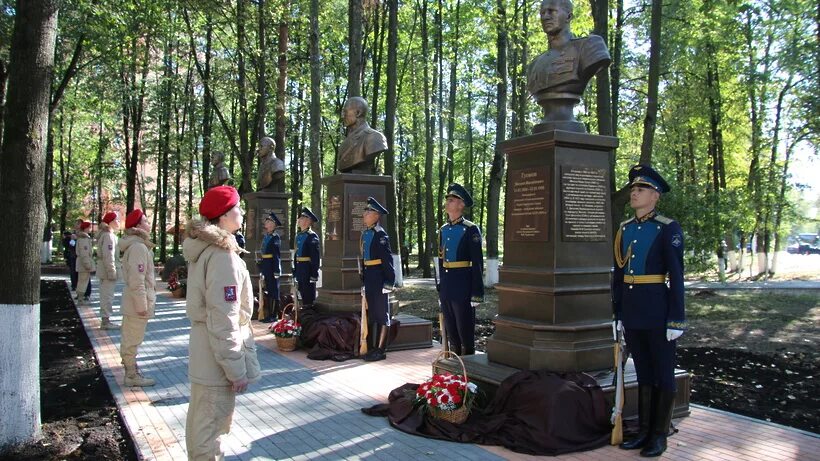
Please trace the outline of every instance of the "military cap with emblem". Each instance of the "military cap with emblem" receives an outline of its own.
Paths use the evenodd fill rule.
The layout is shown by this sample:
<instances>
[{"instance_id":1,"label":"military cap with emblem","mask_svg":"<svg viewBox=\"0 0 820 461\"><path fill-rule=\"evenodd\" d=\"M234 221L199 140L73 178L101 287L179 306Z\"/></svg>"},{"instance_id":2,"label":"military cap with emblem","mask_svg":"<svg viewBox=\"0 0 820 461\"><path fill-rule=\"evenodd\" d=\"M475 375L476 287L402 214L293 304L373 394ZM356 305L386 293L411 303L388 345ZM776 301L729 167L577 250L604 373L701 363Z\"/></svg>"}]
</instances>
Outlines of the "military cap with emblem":
<instances>
[{"instance_id":1,"label":"military cap with emblem","mask_svg":"<svg viewBox=\"0 0 820 461\"><path fill-rule=\"evenodd\" d=\"M389 213L386 208L381 205L376 199L372 197L368 197L367 202L367 206L366 204L365 210L370 211L374 211L379 213L382 215L388 215Z\"/></svg>"},{"instance_id":2,"label":"military cap with emblem","mask_svg":"<svg viewBox=\"0 0 820 461\"><path fill-rule=\"evenodd\" d=\"M274 212L272 212L264 219L274 222L277 226L281 226L282 224L280 220Z\"/></svg>"},{"instance_id":3,"label":"military cap with emblem","mask_svg":"<svg viewBox=\"0 0 820 461\"><path fill-rule=\"evenodd\" d=\"M669 185L659 173L649 166L640 164L632 167L629 172L629 182L626 186L630 187L636 185L648 186L660 193L665 193L670 191L671 189Z\"/></svg>"},{"instance_id":4,"label":"military cap with emblem","mask_svg":"<svg viewBox=\"0 0 820 461\"><path fill-rule=\"evenodd\" d=\"M317 222L319 221L315 214L308 208L307 207L303 207L300 214L300 217L306 217L310 218L313 222Z\"/></svg>"},{"instance_id":5,"label":"military cap with emblem","mask_svg":"<svg viewBox=\"0 0 820 461\"><path fill-rule=\"evenodd\" d=\"M462 200L467 208L473 206L473 200L471 196L464 187L457 183L452 183L448 188L446 196L448 197L453 196L458 198Z\"/></svg>"}]
</instances>

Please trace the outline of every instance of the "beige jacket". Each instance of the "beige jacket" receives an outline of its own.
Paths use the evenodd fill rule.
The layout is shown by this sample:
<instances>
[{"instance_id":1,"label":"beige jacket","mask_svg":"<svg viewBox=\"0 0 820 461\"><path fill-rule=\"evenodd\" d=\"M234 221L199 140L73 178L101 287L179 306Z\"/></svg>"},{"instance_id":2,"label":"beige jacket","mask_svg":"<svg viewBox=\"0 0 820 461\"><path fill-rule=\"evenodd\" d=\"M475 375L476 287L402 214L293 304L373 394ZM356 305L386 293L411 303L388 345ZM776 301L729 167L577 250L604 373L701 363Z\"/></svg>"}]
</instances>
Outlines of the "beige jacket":
<instances>
[{"instance_id":1,"label":"beige jacket","mask_svg":"<svg viewBox=\"0 0 820 461\"><path fill-rule=\"evenodd\" d=\"M152 249L154 245L149 239L148 232L137 228L130 228L125 230L125 236L118 241L118 248L122 255L122 270L125 287L122 294L121 310L124 316L138 316L138 313L147 311L149 319L154 316L154 307L156 299L155 282L155 274Z\"/></svg>"},{"instance_id":2,"label":"beige jacket","mask_svg":"<svg viewBox=\"0 0 820 461\"><path fill-rule=\"evenodd\" d=\"M252 328L250 324L253 304L253 289L249 273L239 254L245 251L240 249L233 236L226 231L205 221L193 220L186 227L186 238L183 244L183 254L188 264L186 311L192 324L189 347L189 378L191 382L209 386L226 386L243 378L254 381L260 377L260 367L257 357Z\"/></svg>"},{"instance_id":3,"label":"beige jacket","mask_svg":"<svg viewBox=\"0 0 820 461\"><path fill-rule=\"evenodd\" d=\"M76 257L75 270L78 272L93 272L95 269L93 255L93 245L91 237L86 233L81 231L77 232L76 249Z\"/></svg>"},{"instance_id":4,"label":"beige jacket","mask_svg":"<svg viewBox=\"0 0 820 461\"><path fill-rule=\"evenodd\" d=\"M106 223L100 223L100 228L97 239L97 277L101 280L117 280L116 255L117 252L118 238Z\"/></svg>"}]
</instances>

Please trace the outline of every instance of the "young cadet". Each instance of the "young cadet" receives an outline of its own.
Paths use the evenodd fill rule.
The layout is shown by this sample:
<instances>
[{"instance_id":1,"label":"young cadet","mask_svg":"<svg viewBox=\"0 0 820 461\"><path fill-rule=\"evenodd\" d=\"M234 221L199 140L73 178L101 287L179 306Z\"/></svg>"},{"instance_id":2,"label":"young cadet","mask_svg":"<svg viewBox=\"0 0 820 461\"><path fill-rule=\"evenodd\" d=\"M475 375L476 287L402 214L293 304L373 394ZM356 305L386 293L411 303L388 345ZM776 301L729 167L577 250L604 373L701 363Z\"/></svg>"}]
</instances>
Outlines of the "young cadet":
<instances>
[{"instance_id":1,"label":"young cadet","mask_svg":"<svg viewBox=\"0 0 820 461\"><path fill-rule=\"evenodd\" d=\"M119 220L116 212L108 212L103 216L99 228L97 242L97 276L100 285L99 289L101 322L100 329L119 329L118 325L111 323L110 318L113 313L113 303L117 278L116 257L118 238L114 231L119 230Z\"/></svg>"},{"instance_id":2,"label":"young cadet","mask_svg":"<svg viewBox=\"0 0 820 461\"><path fill-rule=\"evenodd\" d=\"M76 300L84 304L90 297L90 285L91 273L95 271L93 252L93 241L88 233L91 229L91 222L87 221L82 221L78 227L75 251L76 249L76 270L78 274L78 281L75 296Z\"/></svg>"},{"instance_id":3,"label":"young cadet","mask_svg":"<svg viewBox=\"0 0 820 461\"><path fill-rule=\"evenodd\" d=\"M237 244L234 233L242 224L244 214L239 205L239 194L232 186L217 186L208 190L200 202L199 211L203 219L192 220L186 228L187 237L183 244L183 254L188 264L188 281L186 301L186 313L191 322L188 365L191 393L186 423L186 443L189 460L208 460L223 459L222 438L229 433L235 407L236 394L245 391L249 384L259 378L260 372L251 323L254 291L249 273L240 255L245 252Z\"/></svg>"},{"instance_id":4,"label":"young cadet","mask_svg":"<svg viewBox=\"0 0 820 461\"><path fill-rule=\"evenodd\" d=\"M139 371L136 360L138 348L143 341L148 320L154 316L156 296L155 287L155 273L153 259L153 244L150 240L149 232L151 225L142 210L135 209L126 216L126 225L125 236L118 241L118 248L122 254L121 261L125 285L122 295L121 311L123 318L121 329L122 334L120 353L125 372L124 385L143 387L155 385L155 380L145 376Z\"/></svg>"},{"instance_id":5,"label":"young cadet","mask_svg":"<svg viewBox=\"0 0 820 461\"><path fill-rule=\"evenodd\" d=\"M660 456L666 449L666 439L670 426L675 396L675 381L674 374L676 339L682 335L686 327L684 307L683 262L683 232L678 222L658 214L656 208L661 194L670 191L669 185L654 169L645 165L636 165L629 171L630 205L636 213L634 217L620 224L614 243L615 266L612 281L612 293L615 329L623 332L628 347L633 357L639 386L638 391L639 434L619 446L624 449L642 449L641 456L648 457Z\"/></svg>"},{"instance_id":6,"label":"young cadet","mask_svg":"<svg viewBox=\"0 0 820 461\"><path fill-rule=\"evenodd\" d=\"M265 323L271 323L278 317L280 309L280 301L279 278L281 275L281 257L280 252L281 238L276 231L277 227L281 226L281 222L275 213L271 212L265 219L263 224L265 232L262 244L260 270L264 277L267 294L265 304L267 311L267 317L261 321Z\"/></svg>"},{"instance_id":7,"label":"young cadet","mask_svg":"<svg viewBox=\"0 0 820 461\"><path fill-rule=\"evenodd\" d=\"M389 328L391 323L388 300L388 294L394 289L395 281L395 275L391 249L388 235L379 224L380 217L389 213L374 197L368 197L366 206L362 217L363 223L366 229L362 231L360 239L360 252L362 260L362 276L364 293L367 303L368 329L371 340L372 347L364 357L364 361L377 361L386 359L385 351Z\"/></svg>"},{"instance_id":8,"label":"young cadet","mask_svg":"<svg viewBox=\"0 0 820 461\"><path fill-rule=\"evenodd\" d=\"M304 206L297 220L299 230L295 238L294 274L304 307L312 306L316 297L316 285L320 263L319 237L310 227L314 223L319 221L310 209Z\"/></svg>"},{"instance_id":9,"label":"young cadet","mask_svg":"<svg viewBox=\"0 0 820 461\"><path fill-rule=\"evenodd\" d=\"M481 244L481 233L477 226L463 217L463 208L472 206L473 201L470 195L461 185L455 183L449 186L446 197L445 209L449 220L439 229L439 297L451 350L459 355L471 355L475 353L475 309L484 298L483 283L483 254Z\"/></svg>"}]
</instances>

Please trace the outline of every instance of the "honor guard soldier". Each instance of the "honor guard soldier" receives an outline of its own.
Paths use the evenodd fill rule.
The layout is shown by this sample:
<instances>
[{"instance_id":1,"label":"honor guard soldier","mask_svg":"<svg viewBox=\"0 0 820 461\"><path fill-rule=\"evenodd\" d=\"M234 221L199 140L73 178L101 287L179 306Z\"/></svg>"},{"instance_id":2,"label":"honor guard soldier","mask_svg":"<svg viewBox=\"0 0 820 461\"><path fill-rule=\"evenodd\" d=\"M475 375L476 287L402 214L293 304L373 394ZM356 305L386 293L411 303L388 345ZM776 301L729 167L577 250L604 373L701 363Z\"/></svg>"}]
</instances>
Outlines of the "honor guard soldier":
<instances>
[{"instance_id":1,"label":"honor guard soldier","mask_svg":"<svg viewBox=\"0 0 820 461\"><path fill-rule=\"evenodd\" d=\"M440 276L439 297L451 350L459 355L471 355L475 353L475 309L484 298L483 279L483 256L481 243L482 239L478 226L462 217L464 208L472 206L473 201L469 193L460 185L455 183L449 186L446 197L445 209L448 216L448 222L439 229L439 260L438 267Z\"/></svg>"},{"instance_id":2,"label":"honor guard soldier","mask_svg":"<svg viewBox=\"0 0 820 461\"><path fill-rule=\"evenodd\" d=\"M268 310L268 315L262 322L269 323L278 317L280 309L279 277L281 276L281 268L280 249L281 239L279 235L276 231L277 227L281 226L281 222L274 212L272 212L265 218L264 225L265 234L263 238L261 256L260 270L264 277L267 295L265 304Z\"/></svg>"},{"instance_id":3,"label":"honor guard soldier","mask_svg":"<svg viewBox=\"0 0 820 461\"><path fill-rule=\"evenodd\" d=\"M366 229L362 231L360 239L360 247L362 262L362 278L365 296L367 303L368 329L372 346L364 358L365 361L377 361L386 359L385 351L389 328L391 323L388 299L388 294L394 289L395 281L395 274L389 238L386 232L379 224L379 218L389 213L381 204L372 197L368 197L362 219Z\"/></svg>"},{"instance_id":4,"label":"honor guard soldier","mask_svg":"<svg viewBox=\"0 0 820 461\"><path fill-rule=\"evenodd\" d=\"M654 457L664 453L675 399L675 381L674 374L676 339L682 335L686 326L684 307L683 262L684 241L681 226L672 219L659 215L655 209L661 194L670 191L669 185L654 169L645 165L636 165L629 171L630 205L636 213L634 217L620 224L614 243L615 266L612 281L612 293L615 329L624 331L624 337L634 360L638 383L639 434L619 446L624 449L642 449L641 456Z\"/></svg>"},{"instance_id":5,"label":"honor guard soldier","mask_svg":"<svg viewBox=\"0 0 820 461\"><path fill-rule=\"evenodd\" d=\"M295 240L294 276L296 280L299 292L304 306L312 306L316 296L316 284L318 280L320 259L319 237L311 228L312 224L319 220L310 209L304 206L297 220L297 224L299 228Z\"/></svg>"}]
</instances>

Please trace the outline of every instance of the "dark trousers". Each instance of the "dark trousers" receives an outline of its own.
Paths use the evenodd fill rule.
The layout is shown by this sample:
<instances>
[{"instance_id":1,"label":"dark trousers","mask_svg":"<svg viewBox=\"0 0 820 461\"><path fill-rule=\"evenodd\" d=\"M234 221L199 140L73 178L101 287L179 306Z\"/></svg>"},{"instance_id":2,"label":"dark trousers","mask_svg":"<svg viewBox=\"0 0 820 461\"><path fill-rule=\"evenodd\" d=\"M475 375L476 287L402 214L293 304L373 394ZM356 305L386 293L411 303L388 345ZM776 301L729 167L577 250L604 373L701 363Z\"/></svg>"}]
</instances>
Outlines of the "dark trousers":
<instances>
[{"instance_id":1,"label":"dark trousers","mask_svg":"<svg viewBox=\"0 0 820 461\"><path fill-rule=\"evenodd\" d=\"M76 258L71 258L66 261L66 263L70 271L70 276L71 290L73 293L76 289L78 281L78 273L75 268L76 268ZM92 284L90 279L84 294L85 297L90 297Z\"/></svg>"},{"instance_id":2,"label":"dark trousers","mask_svg":"<svg viewBox=\"0 0 820 461\"><path fill-rule=\"evenodd\" d=\"M463 345L466 349L475 350L475 310L470 304L469 299L458 301L441 301L441 306L445 322L446 333L448 337L448 341L455 347L460 347Z\"/></svg>"},{"instance_id":3,"label":"dark trousers","mask_svg":"<svg viewBox=\"0 0 820 461\"><path fill-rule=\"evenodd\" d=\"M310 283L309 279L305 280L297 280L299 293L301 296L301 301L302 305L311 305L314 303L316 296L316 283Z\"/></svg>"},{"instance_id":4,"label":"dark trousers","mask_svg":"<svg viewBox=\"0 0 820 461\"><path fill-rule=\"evenodd\" d=\"M667 341L665 327L647 330L631 329L625 329L625 338L627 347L633 358L637 375L638 383L642 385L650 385L666 391L674 392L676 388L674 376L676 341Z\"/></svg>"}]
</instances>

